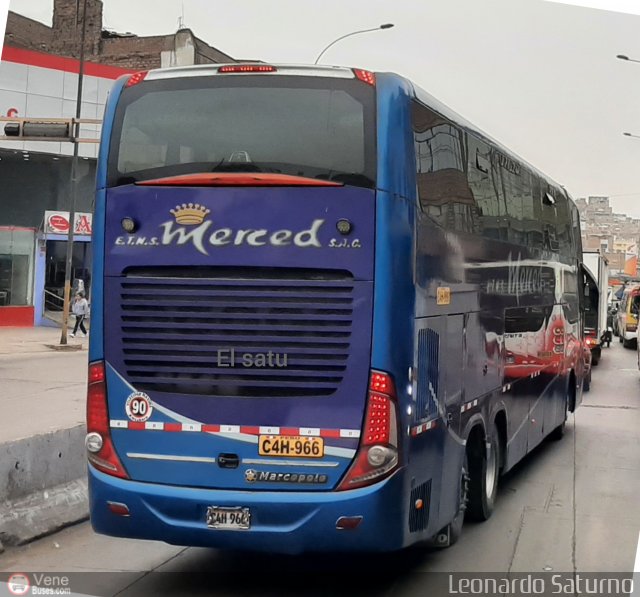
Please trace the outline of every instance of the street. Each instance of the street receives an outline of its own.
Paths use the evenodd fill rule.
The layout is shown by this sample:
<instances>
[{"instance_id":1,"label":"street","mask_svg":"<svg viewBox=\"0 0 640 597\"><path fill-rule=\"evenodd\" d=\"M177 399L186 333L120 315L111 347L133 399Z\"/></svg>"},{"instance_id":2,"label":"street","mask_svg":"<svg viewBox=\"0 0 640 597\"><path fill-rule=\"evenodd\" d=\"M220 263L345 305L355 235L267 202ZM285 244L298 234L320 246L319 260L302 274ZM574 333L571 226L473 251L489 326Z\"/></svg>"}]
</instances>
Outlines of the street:
<instances>
[{"instance_id":1,"label":"street","mask_svg":"<svg viewBox=\"0 0 640 597\"><path fill-rule=\"evenodd\" d=\"M69 573L96 573L82 577L85 592L103 595L178 595L182 594L237 595L321 594L428 595L429 580L424 574L434 572L540 573L545 572L628 572L633 570L640 524L638 507L640 458L640 373L637 368L635 350L623 349L616 339L593 372L592 388L575 415L571 415L565 437L559 442L546 442L502 480L496 510L490 520L482 524L465 524L460 542L446 551L416 548L395 555L351 555L291 557L219 552L215 550L177 547L158 543L117 539L95 535L88 523L79 524L30 544L9 550L0 557L0 570L7 572L51 571ZM78 371L78 384L83 380L84 371ZM161 572L186 573L177 575L155 574Z\"/></svg>"}]
</instances>

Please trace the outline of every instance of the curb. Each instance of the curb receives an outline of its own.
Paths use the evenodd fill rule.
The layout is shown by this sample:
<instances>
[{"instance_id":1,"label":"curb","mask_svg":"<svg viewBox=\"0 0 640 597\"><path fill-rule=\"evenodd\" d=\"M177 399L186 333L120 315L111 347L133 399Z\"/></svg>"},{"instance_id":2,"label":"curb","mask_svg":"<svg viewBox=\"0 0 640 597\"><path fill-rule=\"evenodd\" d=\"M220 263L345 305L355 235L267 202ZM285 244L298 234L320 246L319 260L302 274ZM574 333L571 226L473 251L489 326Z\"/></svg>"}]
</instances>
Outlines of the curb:
<instances>
[{"instance_id":1,"label":"curb","mask_svg":"<svg viewBox=\"0 0 640 597\"><path fill-rule=\"evenodd\" d=\"M39 538L53 533L69 525L85 520L89 517L89 506L87 480L81 479L65 484L12 501L3 503L0 509L0 538L6 546L19 546Z\"/></svg>"},{"instance_id":2,"label":"curb","mask_svg":"<svg viewBox=\"0 0 640 597\"><path fill-rule=\"evenodd\" d=\"M77 344L68 344L64 345L56 344L44 344L47 349L63 352L78 351L84 350L82 344Z\"/></svg>"},{"instance_id":3,"label":"curb","mask_svg":"<svg viewBox=\"0 0 640 597\"><path fill-rule=\"evenodd\" d=\"M8 546L19 545L51 533L88 517L88 497L86 476L87 466L84 445L85 425L77 426L10 442L0 443L0 552Z\"/></svg>"}]
</instances>

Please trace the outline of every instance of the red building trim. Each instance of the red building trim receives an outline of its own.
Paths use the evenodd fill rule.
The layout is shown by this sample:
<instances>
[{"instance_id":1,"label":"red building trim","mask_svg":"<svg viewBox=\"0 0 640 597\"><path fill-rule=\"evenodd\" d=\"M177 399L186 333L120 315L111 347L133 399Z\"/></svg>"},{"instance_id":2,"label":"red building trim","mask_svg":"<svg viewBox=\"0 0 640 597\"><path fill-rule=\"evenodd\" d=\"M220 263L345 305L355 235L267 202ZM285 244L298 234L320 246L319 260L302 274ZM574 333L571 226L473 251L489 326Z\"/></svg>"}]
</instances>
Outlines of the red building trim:
<instances>
[{"instance_id":1,"label":"red building trim","mask_svg":"<svg viewBox=\"0 0 640 597\"><path fill-rule=\"evenodd\" d=\"M7 231L21 231L36 232L37 228L32 227L12 226L0 226L0 231L4 232Z\"/></svg>"},{"instance_id":2,"label":"red building trim","mask_svg":"<svg viewBox=\"0 0 640 597\"><path fill-rule=\"evenodd\" d=\"M5 307L0 307L0 327L10 326L13 327L34 327L34 322L35 308L32 306L7 306Z\"/></svg>"},{"instance_id":3,"label":"red building trim","mask_svg":"<svg viewBox=\"0 0 640 597\"><path fill-rule=\"evenodd\" d=\"M5 44L2 51L1 59L4 61L39 67L52 69L77 74L79 71L79 61L75 59L8 46ZM85 61L84 66L84 74L88 76L92 76L110 79L116 79L123 75L138 72L135 70L100 64Z\"/></svg>"}]
</instances>

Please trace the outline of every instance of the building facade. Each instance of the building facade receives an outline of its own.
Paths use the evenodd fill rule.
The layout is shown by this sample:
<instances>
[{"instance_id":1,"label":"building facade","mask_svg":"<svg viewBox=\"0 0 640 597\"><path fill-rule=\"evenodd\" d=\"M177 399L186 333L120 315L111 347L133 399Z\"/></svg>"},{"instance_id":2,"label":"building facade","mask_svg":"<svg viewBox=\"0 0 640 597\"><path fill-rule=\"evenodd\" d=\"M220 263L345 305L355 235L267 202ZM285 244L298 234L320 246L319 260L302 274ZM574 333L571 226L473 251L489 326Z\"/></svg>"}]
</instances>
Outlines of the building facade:
<instances>
[{"instance_id":1,"label":"building facade","mask_svg":"<svg viewBox=\"0 0 640 597\"><path fill-rule=\"evenodd\" d=\"M72 143L32 142L0 140L0 175L3 183L0 187L0 325L38 325L47 323L46 314L60 308L64 282L71 190ZM83 3L75 0L55 0L51 27L10 11L0 66L0 115L9 117L68 118L75 117L79 66L78 56ZM223 62L235 62L232 58L200 40L188 28L169 35L145 37L105 31L102 26L102 1L87 0L84 73L81 118L101 120L108 92L116 78L136 71L168 66ZM90 297L91 273L91 219L97 151L97 142L79 145L80 171L75 210L81 214L74 224L74 241L72 279L76 287L84 287ZM100 125L82 126L81 137L99 139ZM76 15L77 4L81 14Z\"/></svg>"},{"instance_id":2,"label":"building facade","mask_svg":"<svg viewBox=\"0 0 640 597\"><path fill-rule=\"evenodd\" d=\"M576 199L576 204L580 212L583 243L584 250L593 251L599 251L606 256L609 262L609 268L612 273L623 273L633 277L639 274L634 267L639 255L640 237L640 220L623 214L614 213L608 197L600 196Z\"/></svg>"},{"instance_id":3,"label":"building facade","mask_svg":"<svg viewBox=\"0 0 640 597\"><path fill-rule=\"evenodd\" d=\"M189 29L182 29L173 34L153 36L138 36L131 33L117 33L103 28L103 4L101 0L87 0L87 9L85 35L85 59L90 62L133 70L145 70L162 67L198 64L236 62L233 58L200 39ZM84 3L73 0L54 0L52 23L51 27L9 10L5 35L5 45L60 56L79 58L80 34Z\"/></svg>"}]
</instances>

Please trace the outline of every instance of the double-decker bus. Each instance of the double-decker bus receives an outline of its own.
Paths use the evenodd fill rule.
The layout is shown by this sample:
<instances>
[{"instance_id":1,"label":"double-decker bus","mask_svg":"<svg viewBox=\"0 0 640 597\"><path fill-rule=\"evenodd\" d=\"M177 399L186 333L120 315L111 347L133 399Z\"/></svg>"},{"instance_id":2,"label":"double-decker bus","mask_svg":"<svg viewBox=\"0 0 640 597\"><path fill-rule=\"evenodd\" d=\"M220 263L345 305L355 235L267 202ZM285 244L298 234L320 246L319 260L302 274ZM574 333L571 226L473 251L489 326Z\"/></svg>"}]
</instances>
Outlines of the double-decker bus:
<instances>
[{"instance_id":1,"label":"double-decker bus","mask_svg":"<svg viewBox=\"0 0 640 597\"><path fill-rule=\"evenodd\" d=\"M102 129L94 223L94 275L87 418L91 521L96 532L115 536L160 540L175 544L280 552L399 549L421 541L446 546L458 540L464 519L487 520L494 507L499 477L548 436L562 437L567 415L582 400L583 360L568 337L581 339L581 249L578 212L566 191L402 76L339 67L233 64L155 70L119 79L109 97ZM510 360L523 351L535 361L533 367Z\"/></svg>"}]
</instances>

